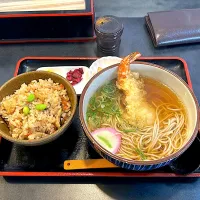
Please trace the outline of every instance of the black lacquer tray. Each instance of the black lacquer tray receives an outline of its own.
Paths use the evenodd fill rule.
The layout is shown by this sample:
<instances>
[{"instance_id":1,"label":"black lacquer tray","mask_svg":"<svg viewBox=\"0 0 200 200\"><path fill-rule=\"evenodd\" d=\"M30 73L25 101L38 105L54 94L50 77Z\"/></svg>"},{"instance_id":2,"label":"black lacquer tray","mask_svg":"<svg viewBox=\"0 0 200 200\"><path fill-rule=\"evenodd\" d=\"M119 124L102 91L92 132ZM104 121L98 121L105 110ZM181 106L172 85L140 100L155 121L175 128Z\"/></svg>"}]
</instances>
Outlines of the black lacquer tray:
<instances>
[{"instance_id":1,"label":"black lacquer tray","mask_svg":"<svg viewBox=\"0 0 200 200\"><path fill-rule=\"evenodd\" d=\"M145 172L138 172L125 170L120 168L83 170L65 171L63 167L65 160L74 160L97 159L101 157L90 146L81 126L78 115L78 108L75 117L69 129L60 138L53 142L42 146L32 147L26 147L10 143L2 138L0 145L0 175L3 176L72 176L90 176L95 177L99 176L110 177L178 177L183 176L173 173L169 166L164 167L156 170ZM14 76L30 71L36 70L40 67L71 66L84 66L88 67L98 58L84 57L27 57L21 59L17 64ZM139 60L160 65L176 73L186 81L192 89L192 85L188 69L187 64L184 60L178 57L143 57ZM194 173L187 175L189 177L200 177L200 169Z\"/></svg>"}]
</instances>

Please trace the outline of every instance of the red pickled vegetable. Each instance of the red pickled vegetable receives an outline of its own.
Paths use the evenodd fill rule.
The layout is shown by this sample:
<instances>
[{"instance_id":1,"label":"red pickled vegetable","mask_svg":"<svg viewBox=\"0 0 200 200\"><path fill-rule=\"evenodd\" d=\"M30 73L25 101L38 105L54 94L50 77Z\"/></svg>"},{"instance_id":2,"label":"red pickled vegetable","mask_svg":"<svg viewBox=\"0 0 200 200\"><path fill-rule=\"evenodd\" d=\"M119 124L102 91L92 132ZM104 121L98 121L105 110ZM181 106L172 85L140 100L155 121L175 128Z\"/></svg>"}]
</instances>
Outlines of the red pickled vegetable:
<instances>
[{"instance_id":1,"label":"red pickled vegetable","mask_svg":"<svg viewBox=\"0 0 200 200\"><path fill-rule=\"evenodd\" d=\"M82 77L82 74L78 71L76 71L72 74L73 78L78 78Z\"/></svg>"},{"instance_id":2,"label":"red pickled vegetable","mask_svg":"<svg viewBox=\"0 0 200 200\"><path fill-rule=\"evenodd\" d=\"M79 68L80 73L83 74L84 74L84 72L82 68Z\"/></svg>"},{"instance_id":3,"label":"red pickled vegetable","mask_svg":"<svg viewBox=\"0 0 200 200\"><path fill-rule=\"evenodd\" d=\"M72 76L67 76L67 80L69 81L72 81Z\"/></svg>"},{"instance_id":4,"label":"red pickled vegetable","mask_svg":"<svg viewBox=\"0 0 200 200\"><path fill-rule=\"evenodd\" d=\"M80 82L81 82L82 78L82 76L84 73L83 68L78 68L80 69L76 69L73 71L71 70L68 72L66 77L68 81L71 81L69 82L73 85L75 85Z\"/></svg>"}]
</instances>

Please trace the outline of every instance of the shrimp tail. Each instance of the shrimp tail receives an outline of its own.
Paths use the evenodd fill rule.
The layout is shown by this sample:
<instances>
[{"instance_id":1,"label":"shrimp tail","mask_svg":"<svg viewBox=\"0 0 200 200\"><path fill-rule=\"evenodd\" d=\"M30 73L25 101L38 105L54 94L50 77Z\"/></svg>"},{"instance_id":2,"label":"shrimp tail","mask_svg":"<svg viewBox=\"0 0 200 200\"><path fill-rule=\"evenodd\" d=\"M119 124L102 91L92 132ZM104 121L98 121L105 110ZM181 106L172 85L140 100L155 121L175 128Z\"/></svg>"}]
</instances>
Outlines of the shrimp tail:
<instances>
[{"instance_id":1,"label":"shrimp tail","mask_svg":"<svg viewBox=\"0 0 200 200\"><path fill-rule=\"evenodd\" d=\"M134 52L130 54L123 59L119 65L118 69L117 84L119 87L122 86L122 85L124 81L125 78L126 80L128 73L129 75L130 69L130 64L142 55L138 52Z\"/></svg>"}]
</instances>

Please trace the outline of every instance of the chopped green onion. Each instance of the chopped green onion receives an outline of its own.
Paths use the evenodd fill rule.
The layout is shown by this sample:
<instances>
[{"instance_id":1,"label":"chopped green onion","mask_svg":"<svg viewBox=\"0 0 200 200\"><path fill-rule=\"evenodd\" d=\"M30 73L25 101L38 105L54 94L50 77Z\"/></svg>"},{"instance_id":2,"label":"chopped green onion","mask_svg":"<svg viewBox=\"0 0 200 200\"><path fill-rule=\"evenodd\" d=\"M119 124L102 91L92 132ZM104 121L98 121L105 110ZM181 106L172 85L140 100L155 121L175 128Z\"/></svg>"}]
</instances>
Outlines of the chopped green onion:
<instances>
[{"instance_id":1,"label":"chopped green onion","mask_svg":"<svg viewBox=\"0 0 200 200\"><path fill-rule=\"evenodd\" d=\"M116 91L116 87L112 84L114 83L108 83L110 84L106 84L102 89L105 93L114 93Z\"/></svg>"},{"instance_id":2,"label":"chopped green onion","mask_svg":"<svg viewBox=\"0 0 200 200\"><path fill-rule=\"evenodd\" d=\"M147 159L145 155L142 150L138 149L140 148L135 148L135 150L140 156L142 160L146 160Z\"/></svg>"},{"instance_id":3,"label":"chopped green onion","mask_svg":"<svg viewBox=\"0 0 200 200\"><path fill-rule=\"evenodd\" d=\"M95 94L96 95L92 96L89 102L88 108L87 110L86 117L87 121L90 120L91 120L98 128L101 123L106 123L107 119L112 116L114 117L116 116L120 117L121 113L119 102L119 91L118 91L114 81L111 83L109 83L100 88ZM94 113L96 114L94 117Z\"/></svg>"},{"instance_id":4,"label":"chopped green onion","mask_svg":"<svg viewBox=\"0 0 200 200\"><path fill-rule=\"evenodd\" d=\"M123 130L124 133L136 132L138 130L136 129L126 129L128 130Z\"/></svg>"}]
</instances>

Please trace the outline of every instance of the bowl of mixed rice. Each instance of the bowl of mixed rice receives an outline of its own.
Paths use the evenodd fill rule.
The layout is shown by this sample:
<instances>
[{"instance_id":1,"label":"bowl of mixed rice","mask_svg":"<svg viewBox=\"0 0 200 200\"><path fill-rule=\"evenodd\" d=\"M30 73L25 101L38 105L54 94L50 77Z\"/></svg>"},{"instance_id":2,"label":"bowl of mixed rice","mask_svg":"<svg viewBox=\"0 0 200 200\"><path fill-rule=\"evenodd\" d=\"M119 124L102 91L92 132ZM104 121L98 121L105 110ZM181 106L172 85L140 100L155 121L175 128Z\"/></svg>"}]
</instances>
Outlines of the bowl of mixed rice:
<instances>
[{"instance_id":1,"label":"bowl of mixed rice","mask_svg":"<svg viewBox=\"0 0 200 200\"><path fill-rule=\"evenodd\" d=\"M31 72L25 73L13 78L0 87L0 136L10 141L18 144L30 146L41 145L53 141L65 132L71 123L76 111L77 103L77 98L76 93L72 85L64 78L52 72L40 71Z\"/></svg>"}]
</instances>

